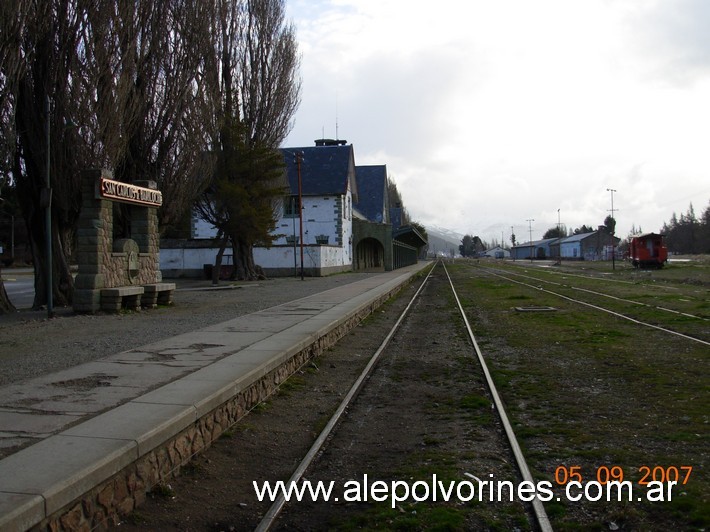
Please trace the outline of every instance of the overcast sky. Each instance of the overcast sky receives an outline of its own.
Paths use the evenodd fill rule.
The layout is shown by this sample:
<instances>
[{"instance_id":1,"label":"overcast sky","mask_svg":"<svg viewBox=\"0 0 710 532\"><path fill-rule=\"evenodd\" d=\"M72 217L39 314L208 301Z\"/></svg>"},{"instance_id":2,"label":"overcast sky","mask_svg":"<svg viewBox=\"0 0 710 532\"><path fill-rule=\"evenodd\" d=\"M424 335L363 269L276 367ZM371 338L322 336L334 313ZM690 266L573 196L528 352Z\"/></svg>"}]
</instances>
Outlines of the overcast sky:
<instances>
[{"instance_id":1,"label":"overcast sky","mask_svg":"<svg viewBox=\"0 0 710 532\"><path fill-rule=\"evenodd\" d=\"M390 0L287 0L287 15L295 24L302 54L302 102L285 146L309 146L319 137L345 139L354 146L356 165L385 164L414 220L427 225L509 242L512 225L519 241L528 240L530 218L534 240L560 220L569 228L601 224L610 211L612 188L618 237L626 237L633 226L657 232L673 213L686 212L692 200L697 216L707 207L710 196L710 0Z\"/></svg>"}]
</instances>

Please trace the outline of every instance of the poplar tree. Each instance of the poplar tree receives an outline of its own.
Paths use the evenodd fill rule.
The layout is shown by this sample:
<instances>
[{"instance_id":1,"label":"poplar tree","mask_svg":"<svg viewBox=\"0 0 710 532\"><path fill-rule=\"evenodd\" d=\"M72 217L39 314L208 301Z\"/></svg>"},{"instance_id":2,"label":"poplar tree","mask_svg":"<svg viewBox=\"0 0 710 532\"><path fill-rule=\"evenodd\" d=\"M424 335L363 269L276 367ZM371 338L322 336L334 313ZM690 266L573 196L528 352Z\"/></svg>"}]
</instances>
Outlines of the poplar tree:
<instances>
[{"instance_id":1,"label":"poplar tree","mask_svg":"<svg viewBox=\"0 0 710 532\"><path fill-rule=\"evenodd\" d=\"M271 234L276 222L275 207L285 192L284 162L277 149L292 127L292 119L300 101L299 59L294 26L285 22L285 2L281 0L246 0L239 2L219 0L216 5L219 15L214 33L214 63L218 65L211 80L216 100L220 102L222 120L218 141L210 157L217 163L210 184L197 205L197 211L202 218L218 228L219 249L213 271L213 282L217 282L223 254L227 244L232 246L235 278L249 280L261 278L263 274L254 262L253 248L256 244L269 246L274 238Z\"/></svg>"},{"instance_id":2,"label":"poplar tree","mask_svg":"<svg viewBox=\"0 0 710 532\"><path fill-rule=\"evenodd\" d=\"M14 185L28 231L35 271L35 297L33 307L38 309L47 299L48 256L46 250L46 178L48 166L52 192L51 249L53 299L58 306L71 304L74 283L69 266L80 207L80 174L82 169L102 166L113 170L115 178L123 181L154 180L163 193L164 203L158 213L162 229L176 222L194 200L202 185L204 154L215 135L217 113L204 87L206 46L209 42L208 21L212 18L214 3L197 0L6 0L0 3L0 118L3 137L1 169Z\"/></svg>"}]
</instances>

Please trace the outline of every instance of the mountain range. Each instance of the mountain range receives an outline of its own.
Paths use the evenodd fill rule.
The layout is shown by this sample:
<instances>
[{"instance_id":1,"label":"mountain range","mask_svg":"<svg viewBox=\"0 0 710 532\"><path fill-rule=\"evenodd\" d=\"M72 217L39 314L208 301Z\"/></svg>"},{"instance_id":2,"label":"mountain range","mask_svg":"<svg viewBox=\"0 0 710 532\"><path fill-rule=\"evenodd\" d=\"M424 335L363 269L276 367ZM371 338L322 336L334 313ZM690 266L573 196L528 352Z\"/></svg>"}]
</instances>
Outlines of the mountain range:
<instances>
[{"instance_id":1,"label":"mountain range","mask_svg":"<svg viewBox=\"0 0 710 532\"><path fill-rule=\"evenodd\" d=\"M464 235L458 233L454 231L436 226L425 226L427 231L429 246L429 252L439 255L443 254L451 256L452 252L456 256L459 252L459 244L460 246Z\"/></svg>"}]
</instances>

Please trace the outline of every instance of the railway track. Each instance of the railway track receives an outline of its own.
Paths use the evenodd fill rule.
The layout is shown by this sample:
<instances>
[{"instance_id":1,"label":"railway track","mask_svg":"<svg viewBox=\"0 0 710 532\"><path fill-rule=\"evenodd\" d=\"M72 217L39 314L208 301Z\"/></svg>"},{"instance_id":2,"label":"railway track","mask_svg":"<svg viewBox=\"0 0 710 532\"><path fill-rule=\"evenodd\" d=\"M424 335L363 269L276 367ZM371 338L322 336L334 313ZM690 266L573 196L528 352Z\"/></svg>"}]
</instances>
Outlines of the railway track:
<instances>
[{"instance_id":1,"label":"railway track","mask_svg":"<svg viewBox=\"0 0 710 532\"><path fill-rule=\"evenodd\" d=\"M393 339L424 291L435 271L441 276L445 277L459 315L465 328L468 339L467 356L471 354L470 363L479 365L494 409L502 427L501 435L505 436L505 446L513 455L517 471L516 477L507 480L518 484L521 480L534 486L535 480L531 473L495 384L488 369L484 355L478 344L445 265L437 263L430 271L392 328L371 358L363 371L348 392L288 481L288 485L298 485L303 479L309 469L314 467L314 461L323 454L323 449L328 443L343 417L368 381L380 358L385 353ZM260 532L265 532L277 526L279 516L288 504L285 496L282 492L269 508L264 517L255 529ZM530 522L533 528L545 532L552 530L545 508L538 498L533 498L527 507L530 517ZM475 480L480 488L483 482L480 478L470 473L464 473L465 477ZM353 423L354 419L348 419L347 423ZM323 467L321 462L317 467Z\"/></svg>"},{"instance_id":2,"label":"railway track","mask_svg":"<svg viewBox=\"0 0 710 532\"><path fill-rule=\"evenodd\" d=\"M707 474L707 346L694 339L647 326L572 300L570 287L561 297L540 289L541 280L490 272L472 263L438 264L420 286L410 286L375 317L287 382L283 391L237 424L229 437L220 440L173 484L174 494L158 501L160 517L152 517L153 509L139 509L145 524L134 528L124 522L123 530L162 529L194 530L445 529L543 529L573 527L657 530L707 528ZM432 501L423 496L423 482L433 478L447 483L469 481L478 487L490 479L514 484L541 481L551 483L555 498L544 498L543 514L530 501ZM334 481L333 495L341 500L257 502L254 491L277 479L298 484ZM564 494L570 480L601 481L611 473L633 484L634 501L572 500ZM647 480L681 471L687 474L672 501L650 502L643 499ZM374 504L373 497L343 499L344 487L351 480L390 487L389 498ZM556 313L520 313L512 309L523 301L558 306ZM520 466L501 417L507 417L524 458ZM487 380L493 382L502 406L492 397ZM486 376L478 360L479 352L489 369ZM683 321L704 324L703 320L683 316Z\"/></svg>"},{"instance_id":3,"label":"railway track","mask_svg":"<svg viewBox=\"0 0 710 532\"><path fill-rule=\"evenodd\" d=\"M622 297L597 290L592 290L577 286L569 282L564 283L542 278L537 276L515 272L508 269L500 269L485 267L478 267L483 271L512 283L518 284L532 289L541 291L571 302L592 308L632 322L640 326L652 328L668 334L680 336L686 339L703 345L710 346L710 330L706 325L696 331L695 335L682 332L657 323L652 323L613 309L568 295L557 290L567 289L576 292L608 299L625 304L630 308L635 306L683 317L701 323L710 322L709 318L668 308L660 305L650 304ZM556 286L556 291L545 288L540 284ZM708 341L700 335L708 335ZM524 279L531 282L519 280Z\"/></svg>"}]
</instances>

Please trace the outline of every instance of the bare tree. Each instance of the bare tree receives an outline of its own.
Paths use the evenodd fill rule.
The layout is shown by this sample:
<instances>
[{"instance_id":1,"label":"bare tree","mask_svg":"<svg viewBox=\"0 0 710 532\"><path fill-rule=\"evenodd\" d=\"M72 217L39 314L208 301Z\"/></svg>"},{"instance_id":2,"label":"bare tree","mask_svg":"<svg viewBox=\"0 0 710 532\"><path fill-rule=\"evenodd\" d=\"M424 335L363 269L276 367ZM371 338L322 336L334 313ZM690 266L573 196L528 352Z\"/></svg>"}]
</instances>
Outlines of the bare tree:
<instances>
[{"instance_id":1,"label":"bare tree","mask_svg":"<svg viewBox=\"0 0 710 532\"><path fill-rule=\"evenodd\" d=\"M270 184L274 173L264 168L264 149L275 148L287 134L301 93L297 77L298 60L293 27L284 23L284 2L279 0L46 0L4 0L0 13L0 116L4 145L0 168L14 183L29 234L35 267L35 308L47 301L47 240L51 240L53 298L60 304L70 304L74 285L68 266L80 204L80 169L99 166L111 167L117 180L155 180L163 193L164 203L159 214L162 229L179 221L202 190L216 158L204 154L219 152L228 142L239 142L239 156L255 158L248 172L239 164L244 188L260 189L250 182L257 168ZM254 273L249 261L254 233L245 240L248 231L231 229L232 244L246 257L245 277ZM47 168L52 182L52 235L45 235L45 208ZM239 135L228 133L237 126Z\"/></svg>"},{"instance_id":2,"label":"bare tree","mask_svg":"<svg viewBox=\"0 0 710 532\"><path fill-rule=\"evenodd\" d=\"M214 12L214 3L197 0L159 0L136 2L132 0L122 0L118 2L87 2L86 13L91 23L89 32L84 36L87 70L85 96L96 101L94 121L96 158L104 159L106 165L113 168L116 179L127 182L149 179L157 183L166 199L158 214L162 228L178 222L199 193L203 173L199 170L216 130L214 104L205 88L204 78L208 67L204 62L210 41L210 25Z\"/></svg>"},{"instance_id":3,"label":"bare tree","mask_svg":"<svg viewBox=\"0 0 710 532\"><path fill-rule=\"evenodd\" d=\"M18 41L24 27L28 22L28 3L24 0L8 0L0 3L0 191L7 186L11 179L12 151L15 136L14 131L14 96L16 89L16 82L20 76L24 64L22 60ZM8 296L0 275L0 314L11 312L15 310L13 305Z\"/></svg>"},{"instance_id":4,"label":"bare tree","mask_svg":"<svg viewBox=\"0 0 710 532\"><path fill-rule=\"evenodd\" d=\"M15 68L10 98L13 110L2 118L12 118L11 173L28 231L35 268L35 294L34 307L38 308L47 298L47 275L51 273L55 300L61 305L70 302L73 283L69 268L73 230L78 216L79 186L78 174L80 149L69 149L74 132L65 126L71 122L70 111L76 99L76 87L70 74L76 67L77 37L84 22L78 15L76 2L72 0L54 0L46 2L29 2L24 6L25 23L15 25L12 37L15 57L19 57L22 63ZM47 171L51 179L52 201L52 235L45 235L46 201L50 197L47 192ZM49 239L52 251L52 272L48 272L49 260L45 249Z\"/></svg>"},{"instance_id":5,"label":"bare tree","mask_svg":"<svg viewBox=\"0 0 710 532\"><path fill-rule=\"evenodd\" d=\"M45 211L40 200L46 196L46 172L48 166L52 191L52 282L54 299L59 305L71 303L74 283L68 266L80 207L80 169L103 166L114 169L115 177L125 181L148 179L155 180L166 198L159 214L163 228L179 220L199 193L205 171L199 170L216 131L214 103L205 86L210 39L209 26L215 3L198 0L51 0L45 1L9 0L2 3L2 34L0 38L0 118L5 144L1 160L14 183L29 232L35 268L35 309L47 300L46 285L48 260L46 254Z\"/></svg>"},{"instance_id":6,"label":"bare tree","mask_svg":"<svg viewBox=\"0 0 710 532\"><path fill-rule=\"evenodd\" d=\"M240 86L241 118L245 126L248 141L274 148L278 147L292 128L292 120L300 102L300 80L299 76L300 58L298 54L295 27L285 21L285 0L246 0L245 5L245 22L240 26L243 33L239 41L237 78Z\"/></svg>"},{"instance_id":7,"label":"bare tree","mask_svg":"<svg viewBox=\"0 0 710 532\"><path fill-rule=\"evenodd\" d=\"M254 263L252 247L257 243L268 246L274 240L271 231L275 226L274 202L284 193L283 161L276 150L291 129L293 116L300 100L299 60L294 27L285 23L284 14L285 9L283 0L247 0L240 2L221 0L218 4L218 24L214 46L215 63L220 66L212 81L223 119L214 156L218 162L210 186L198 205L200 215L219 229L220 246L213 274L216 283L225 247L231 242L236 278L255 279L262 275Z\"/></svg>"}]
</instances>

